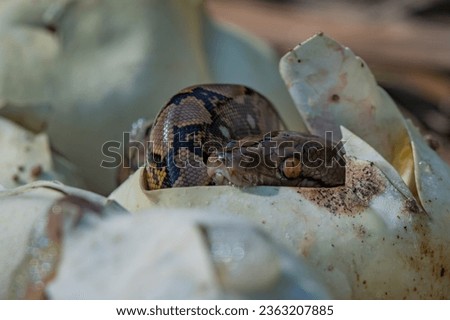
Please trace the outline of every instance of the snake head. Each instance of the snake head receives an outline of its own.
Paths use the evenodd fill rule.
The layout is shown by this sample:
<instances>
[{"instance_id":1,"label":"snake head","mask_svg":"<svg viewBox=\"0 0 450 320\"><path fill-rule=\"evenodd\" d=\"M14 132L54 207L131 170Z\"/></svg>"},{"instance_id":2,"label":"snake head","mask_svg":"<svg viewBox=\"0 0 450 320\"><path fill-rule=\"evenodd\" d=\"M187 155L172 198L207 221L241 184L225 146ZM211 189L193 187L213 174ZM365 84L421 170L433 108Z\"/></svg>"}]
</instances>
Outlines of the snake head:
<instances>
[{"instance_id":1,"label":"snake head","mask_svg":"<svg viewBox=\"0 0 450 320\"><path fill-rule=\"evenodd\" d=\"M221 151L212 153L208 159L208 174L216 185L225 185L229 184L241 187L261 185L280 186L315 187L333 187L345 184L345 161L343 157L344 152L341 143L336 144L331 141L316 136L287 131L275 131L259 137L248 138L240 141L232 141Z\"/></svg>"}]
</instances>

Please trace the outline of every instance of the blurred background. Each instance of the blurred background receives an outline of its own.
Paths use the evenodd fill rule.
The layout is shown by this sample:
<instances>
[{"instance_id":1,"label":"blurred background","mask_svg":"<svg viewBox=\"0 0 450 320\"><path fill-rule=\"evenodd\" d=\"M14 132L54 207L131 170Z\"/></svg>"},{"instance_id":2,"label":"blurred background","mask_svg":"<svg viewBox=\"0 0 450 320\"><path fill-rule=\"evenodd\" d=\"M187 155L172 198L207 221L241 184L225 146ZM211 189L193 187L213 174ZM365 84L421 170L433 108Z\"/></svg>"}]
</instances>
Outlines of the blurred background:
<instances>
[{"instance_id":1,"label":"blurred background","mask_svg":"<svg viewBox=\"0 0 450 320\"><path fill-rule=\"evenodd\" d=\"M428 137L431 144L450 164L450 0L384 0L364 1L348 0L344 1L316 0L207 0L207 8L214 18L221 22L236 25L266 41L276 50L280 57L293 47L318 32L323 32L348 47L367 62L380 85L385 88L396 101L404 113L416 123Z\"/></svg>"},{"instance_id":2,"label":"blurred background","mask_svg":"<svg viewBox=\"0 0 450 320\"><path fill-rule=\"evenodd\" d=\"M18 141L3 143L7 151L13 144L24 157L20 160L10 151L10 162L0 166L0 185L10 188L41 179L55 179L106 195L117 187L117 172L125 149L124 132L129 132L134 122L140 118L153 119L167 100L182 88L201 83L237 83L246 85L262 93L272 101L289 129L303 131L305 127L278 71L279 57L320 31L347 47L365 60L379 82L397 102L403 112L416 123L445 160L450 164L450 0L376 0L372 1L290 0L136 0L129 2L117 0L0 0L0 120L12 121L29 135L41 135L46 145L36 154L47 155L45 164L29 155ZM111 150L104 147L110 142L117 143Z\"/></svg>"}]
</instances>

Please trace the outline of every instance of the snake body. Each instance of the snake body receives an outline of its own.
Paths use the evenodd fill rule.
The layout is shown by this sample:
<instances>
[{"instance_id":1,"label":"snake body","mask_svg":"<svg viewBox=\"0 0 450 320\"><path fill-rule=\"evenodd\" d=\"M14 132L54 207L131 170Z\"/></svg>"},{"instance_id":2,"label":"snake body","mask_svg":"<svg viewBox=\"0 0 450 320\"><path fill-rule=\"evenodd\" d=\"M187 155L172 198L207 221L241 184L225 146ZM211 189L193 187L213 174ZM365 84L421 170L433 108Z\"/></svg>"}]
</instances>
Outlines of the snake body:
<instances>
[{"instance_id":1,"label":"snake body","mask_svg":"<svg viewBox=\"0 0 450 320\"><path fill-rule=\"evenodd\" d=\"M213 153L208 159L208 174L212 177L214 184L219 185L229 184L239 186L269 185L274 186L321 187L331 187L345 184L345 162L341 148L342 144L333 144L332 142L313 135L290 131L274 131L257 138L247 139L230 144L220 152Z\"/></svg>"},{"instance_id":2,"label":"snake body","mask_svg":"<svg viewBox=\"0 0 450 320\"><path fill-rule=\"evenodd\" d=\"M156 117L149 137L148 162L146 167L148 188L153 189L199 185L207 185L211 183L211 178L207 173L207 159L210 154L225 147L229 141L236 140L274 130L279 130L282 124L274 107L265 97L250 88L239 85L225 85L215 84L190 87L180 91L169 100Z\"/></svg>"},{"instance_id":3,"label":"snake body","mask_svg":"<svg viewBox=\"0 0 450 320\"><path fill-rule=\"evenodd\" d=\"M149 190L178 187L209 185L232 184L238 186L266 185L309 186L331 187L343 184L345 179L345 162L340 151L332 144L322 138L310 135L282 130L283 124L274 107L269 100L259 93L243 85L217 84L191 86L182 90L173 96L157 115L152 126L141 126L148 134L140 134L141 138L145 136L147 141L145 172L145 180Z\"/></svg>"}]
</instances>

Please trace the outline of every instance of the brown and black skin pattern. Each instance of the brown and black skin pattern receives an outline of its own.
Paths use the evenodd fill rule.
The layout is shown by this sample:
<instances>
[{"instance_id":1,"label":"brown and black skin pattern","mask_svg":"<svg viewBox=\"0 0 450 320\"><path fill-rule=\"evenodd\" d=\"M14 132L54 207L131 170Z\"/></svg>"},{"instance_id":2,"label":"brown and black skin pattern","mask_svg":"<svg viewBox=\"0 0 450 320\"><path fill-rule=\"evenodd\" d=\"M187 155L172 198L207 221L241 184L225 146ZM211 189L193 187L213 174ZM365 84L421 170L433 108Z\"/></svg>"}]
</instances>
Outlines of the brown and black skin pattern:
<instances>
[{"instance_id":1,"label":"brown and black skin pattern","mask_svg":"<svg viewBox=\"0 0 450 320\"><path fill-rule=\"evenodd\" d=\"M249 88L241 85L219 84L209 84L190 87L180 91L169 100L156 117L152 126L149 122L141 121L136 123L131 138L145 145L145 150L128 154L129 169L121 170L120 181L124 180L142 164L142 153L147 153L145 179L149 190L177 187L230 184L243 187L257 185L314 187L331 187L345 184L345 162L342 151L333 143L312 135L288 131L279 131L283 125L274 107L264 96ZM301 164L299 176L286 176L282 168L284 161L294 156L299 159ZM260 159L255 166L255 159Z\"/></svg>"},{"instance_id":2,"label":"brown and black skin pattern","mask_svg":"<svg viewBox=\"0 0 450 320\"><path fill-rule=\"evenodd\" d=\"M217 152L211 155L208 161L208 173L216 185L223 185L230 184L241 187L261 185L280 186L315 187L333 187L345 184L345 162L343 155L342 145L334 143L316 136L289 131L275 131L260 137L238 141L230 142L228 147L221 152ZM284 161L295 158L299 166L295 176L285 176L283 169Z\"/></svg>"},{"instance_id":3,"label":"brown and black skin pattern","mask_svg":"<svg viewBox=\"0 0 450 320\"><path fill-rule=\"evenodd\" d=\"M220 84L196 85L185 89L173 96L156 117L149 136L148 155L146 166L146 179L148 189L155 190L164 188L208 185L212 183L212 179L207 172L207 162L210 155L223 149L229 141L240 140L246 137L259 135L282 128L282 123L275 109L268 99L252 89L241 85Z\"/></svg>"}]
</instances>

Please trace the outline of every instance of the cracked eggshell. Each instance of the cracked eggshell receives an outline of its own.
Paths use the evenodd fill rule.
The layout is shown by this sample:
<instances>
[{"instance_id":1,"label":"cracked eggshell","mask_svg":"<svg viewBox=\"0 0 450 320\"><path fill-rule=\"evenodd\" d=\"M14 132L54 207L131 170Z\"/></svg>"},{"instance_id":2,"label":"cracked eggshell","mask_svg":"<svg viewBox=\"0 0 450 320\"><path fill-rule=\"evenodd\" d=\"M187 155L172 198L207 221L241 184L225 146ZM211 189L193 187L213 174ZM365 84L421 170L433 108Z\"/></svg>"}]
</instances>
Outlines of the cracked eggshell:
<instances>
[{"instance_id":1,"label":"cracked eggshell","mask_svg":"<svg viewBox=\"0 0 450 320\"><path fill-rule=\"evenodd\" d=\"M357 56L348 48L320 33L300 44L287 53L280 61L280 73L295 103L297 108L311 133L324 137L327 130L333 132L335 141L341 140L339 127L343 126L349 129L368 143L398 171L410 189L415 193L414 166L410 141L403 117L394 102L386 92L378 86L373 75L365 62Z\"/></svg>"},{"instance_id":2,"label":"cracked eggshell","mask_svg":"<svg viewBox=\"0 0 450 320\"><path fill-rule=\"evenodd\" d=\"M4 189L0 191L0 244L0 271L0 299L4 299L8 297L8 289L13 274L28 249L28 239L33 228L37 221L45 216L52 204L58 199L68 194L75 195L88 199L93 202L99 203L103 203L107 200L102 197L86 191L79 189L68 187L58 183L39 181L20 187L13 189Z\"/></svg>"},{"instance_id":3,"label":"cracked eggshell","mask_svg":"<svg viewBox=\"0 0 450 320\"><path fill-rule=\"evenodd\" d=\"M448 168L426 144L414 128L405 121L391 99L376 83L366 64L349 50L323 35L317 35L294 49L282 58L280 65L282 75L299 110L311 132L322 136L327 129L335 134L334 139L344 138L347 162L346 184L341 187L325 189L320 188L258 187L251 188L219 187L198 187L151 191L145 191L141 169L110 195L132 212L146 208L201 208L206 211L249 218L264 228L278 241L286 245L312 265L330 287L334 296L340 298L388 298L393 299L450 298L450 280L447 275L450 267L450 250L448 246Z\"/></svg>"},{"instance_id":4,"label":"cracked eggshell","mask_svg":"<svg viewBox=\"0 0 450 320\"><path fill-rule=\"evenodd\" d=\"M442 235L447 235L450 224L450 168L446 162L442 160L436 152L432 150L412 122L408 120L406 122L409 135L410 135L414 158L416 184L419 198L422 205L430 216L440 222L445 226L446 230L442 230Z\"/></svg>"},{"instance_id":5,"label":"cracked eggshell","mask_svg":"<svg viewBox=\"0 0 450 320\"><path fill-rule=\"evenodd\" d=\"M365 299L393 299L450 298L450 279L444 276L450 267L450 249L445 245L446 241L432 225L441 223L432 219L424 212L398 174L387 161L363 140L344 129L347 156L346 184L342 187L330 188L255 187L249 188L239 188L228 186L179 188L151 191L145 191L142 187L142 169L132 176L110 196L132 212L146 208L198 208L209 213L218 213L228 216L240 216L251 220L266 230L277 241L285 245L308 262L319 274L324 282L329 286L334 297L346 299L354 298Z\"/></svg>"},{"instance_id":6,"label":"cracked eggshell","mask_svg":"<svg viewBox=\"0 0 450 320\"><path fill-rule=\"evenodd\" d=\"M322 136L326 130L336 134L338 126L344 126L368 143L385 159L391 164L390 172L396 170L430 216L439 215L441 219L448 215L450 183L450 168L425 142L418 131L410 122L405 120L388 94L378 86L368 66L348 48L343 46L322 34L318 34L297 46L283 57L280 62L280 71L297 107L310 131ZM354 152L362 160L365 156L355 150ZM334 138L342 138L338 133ZM397 183L397 188L402 185Z\"/></svg>"},{"instance_id":7,"label":"cracked eggshell","mask_svg":"<svg viewBox=\"0 0 450 320\"><path fill-rule=\"evenodd\" d=\"M357 155L358 159L368 161L376 165L383 173L389 181L398 190L407 198L415 198L410 190L406 185L399 174L393 166L370 146L366 144L356 135L346 128L341 126L342 141L344 142L344 147L345 151L349 154ZM365 148L361 148L361 144L365 144Z\"/></svg>"},{"instance_id":8,"label":"cracked eggshell","mask_svg":"<svg viewBox=\"0 0 450 320\"><path fill-rule=\"evenodd\" d=\"M9 295L8 290L14 274L30 247L28 242L32 230L38 221L44 218L54 202L63 197L69 195L80 197L101 205L107 203L106 198L84 190L70 187L54 182L38 181L13 189L6 189L0 190L0 244L0 271L0 299L6 299Z\"/></svg>"},{"instance_id":9,"label":"cracked eggshell","mask_svg":"<svg viewBox=\"0 0 450 320\"><path fill-rule=\"evenodd\" d=\"M300 130L305 128L277 71L277 59L275 54L267 45L237 30L217 24L207 14L202 0L134 0L132 6L122 0L97 1L93 0L4 0L0 6L0 99L20 107L24 104L35 106L49 104L52 110L47 119L48 133L53 146L80 169L80 173L91 190L105 194L111 192L116 185L116 170L104 167L115 161L116 169L119 164L120 152L105 151L104 144L110 141L123 143L123 132L129 131L133 122L142 117L152 118L175 92L192 84L213 82L245 84L263 93L280 107L279 111L290 128ZM43 110L27 110L27 114L35 118L42 117Z\"/></svg>"},{"instance_id":10,"label":"cracked eggshell","mask_svg":"<svg viewBox=\"0 0 450 320\"><path fill-rule=\"evenodd\" d=\"M282 247L274 243L268 235L247 221L234 217L227 217L205 214L198 210L156 210L135 215L124 215L96 221L67 233L64 238L63 255L56 276L48 286L46 291L48 296L53 299L225 299L241 299L246 298L269 299L326 299L330 297L311 269Z\"/></svg>"},{"instance_id":11,"label":"cracked eggshell","mask_svg":"<svg viewBox=\"0 0 450 320\"><path fill-rule=\"evenodd\" d=\"M34 224L40 217L44 216L52 201L61 195L61 193L51 189L35 189L31 192L15 195L5 195L4 192L0 192L0 204L2 209L0 213L0 240L2 244L0 247L0 268L2 271L0 274L0 299L6 299L8 296L8 290L13 272L19 264L23 256L27 250L27 243L29 235Z\"/></svg>"},{"instance_id":12,"label":"cracked eggshell","mask_svg":"<svg viewBox=\"0 0 450 320\"><path fill-rule=\"evenodd\" d=\"M270 299L330 299L330 294L311 269L286 249L276 243L263 231L244 220L234 217L222 217L185 210L177 212L164 210L136 215L123 214L123 208L99 195L82 190L48 182L37 182L18 188L0 192L1 213L0 252L0 298L22 299L27 298L75 299L176 299L247 298Z\"/></svg>"},{"instance_id":13,"label":"cracked eggshell","mask_svg":"<svg viewBox=\"0 0 450 320\"><path fill-rule=\"evenodd\" d=\"M38 180L59 180L64 183L70 184L76 186L83 186L83 182L77 176L75 168L68 162L62 158L51 153L47 135L43 133L35 134L21 127L10 121L0 117L0 153L2 156L0 160L0 184L5 188L12 188Z\"/></svg>"}]
</instances>

